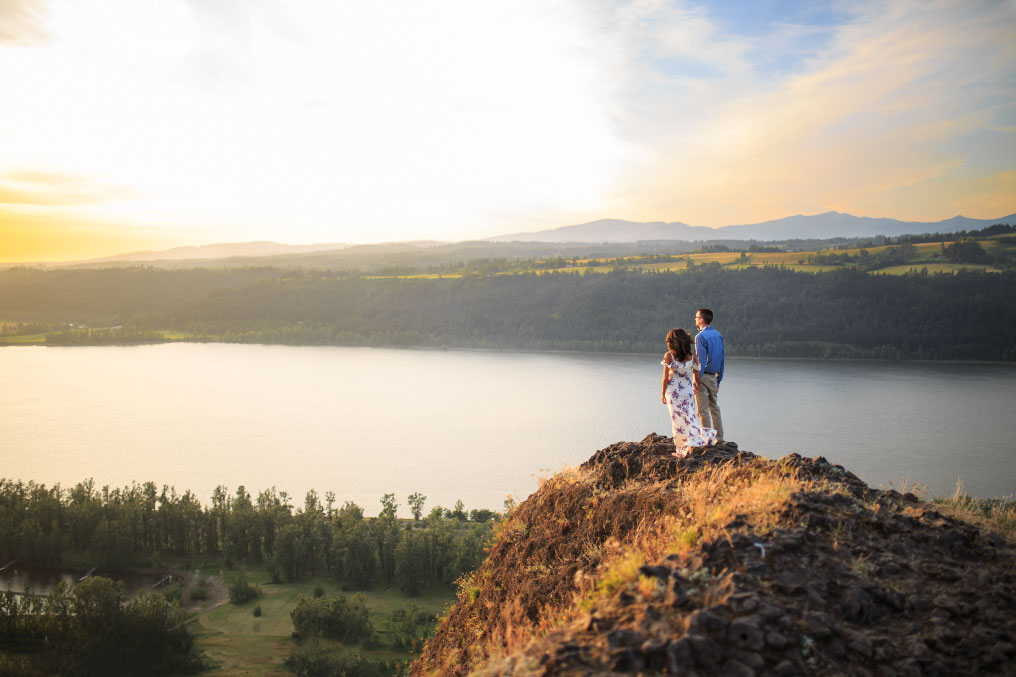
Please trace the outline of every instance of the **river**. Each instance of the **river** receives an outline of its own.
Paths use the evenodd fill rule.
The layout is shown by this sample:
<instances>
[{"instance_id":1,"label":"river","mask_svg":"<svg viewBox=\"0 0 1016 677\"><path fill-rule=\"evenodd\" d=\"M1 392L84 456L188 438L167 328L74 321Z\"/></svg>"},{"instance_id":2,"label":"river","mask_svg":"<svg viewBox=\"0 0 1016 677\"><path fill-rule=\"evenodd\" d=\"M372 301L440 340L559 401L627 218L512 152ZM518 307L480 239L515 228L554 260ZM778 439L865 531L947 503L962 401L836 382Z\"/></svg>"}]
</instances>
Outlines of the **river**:
<instances>
[{"instance_id":1,"label":"river","mask_svg":"<svg viewBox=\"0 0 1016 677\"><path fill-rule=\"evenodd\" d=\"M669 418L659 399L659 356L639 355L419 350L182 343L138 346L68 347L9 347L0 349L4 391L0 401L0 476L68 487L89 477L99 486L151 481L193 491L206 505L216 485L256 492L273 486L288 493L298 507L309 488L360 504L368 515L378 513L382 494L395 492L402 515L408 515L407 494L419 491L428 497L424 511L462 499L467 508L501 508L508 493L522 499L537 487L538 478L587 459L595 451L616 441L639 440L654 431L669 436ZM952 494L958 479L972 496L1007 496L1015 491L1016 364L994 364L745 359L730 358L720 394L726 437L743 449L771 458L794 452L838 462L875 487L926 485L926 497Z\"/></svg>"}]
</instances>

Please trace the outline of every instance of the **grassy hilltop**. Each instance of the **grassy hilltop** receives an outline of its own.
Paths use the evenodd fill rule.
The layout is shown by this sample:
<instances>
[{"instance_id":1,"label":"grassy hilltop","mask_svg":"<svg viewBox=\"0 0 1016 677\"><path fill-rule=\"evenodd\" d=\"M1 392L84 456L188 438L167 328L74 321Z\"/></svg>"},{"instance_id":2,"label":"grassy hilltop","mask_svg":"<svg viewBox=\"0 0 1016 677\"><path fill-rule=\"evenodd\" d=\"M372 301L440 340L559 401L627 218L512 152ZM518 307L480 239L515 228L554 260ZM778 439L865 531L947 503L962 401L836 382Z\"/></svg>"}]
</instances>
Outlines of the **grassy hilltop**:
<instances>
[{"instance_id":1,"label":"grassy hilltop","mask_svg":"<svg viewBox=\"0 0 1016 677\"><path fill-rule=\"evenodd\" d=\"M461 588L458 599L411 670L411 674L612 674L617 673L826 675L1010 674L1016 654L1016 564L1011 503L992 526L958 510L963 501L937 506L892 490L872 490L848 471L819 457L809 460L794 454L774 462L740 451L731 443L676 461L669 439L653 435L638 443L618 443L599 452L580 467L553 476L505 520L485 562Z\"/></svg>"}]
</instances>

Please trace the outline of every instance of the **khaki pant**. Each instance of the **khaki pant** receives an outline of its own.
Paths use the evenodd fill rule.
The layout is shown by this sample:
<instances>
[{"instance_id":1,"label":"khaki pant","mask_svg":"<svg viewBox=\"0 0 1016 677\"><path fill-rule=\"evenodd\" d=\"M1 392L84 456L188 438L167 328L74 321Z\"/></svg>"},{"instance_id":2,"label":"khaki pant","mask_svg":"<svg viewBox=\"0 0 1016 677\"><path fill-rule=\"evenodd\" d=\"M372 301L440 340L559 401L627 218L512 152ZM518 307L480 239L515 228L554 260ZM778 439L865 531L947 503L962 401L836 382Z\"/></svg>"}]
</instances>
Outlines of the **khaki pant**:
<instances>
[{"instance_id":1,"label":"khaki pant","mask_svg":"<svg viewBox=\"0 0 1016 677\"><path fill-rule=\"evenodd\" d=\"M715 374L705 374L701 374L700 387L696 391L696 402L698 413L702 427L714 428L717 432L717 444L724 439L720 409L717 402L718 390L717 378Z\"/></svg>"}]
</instances>

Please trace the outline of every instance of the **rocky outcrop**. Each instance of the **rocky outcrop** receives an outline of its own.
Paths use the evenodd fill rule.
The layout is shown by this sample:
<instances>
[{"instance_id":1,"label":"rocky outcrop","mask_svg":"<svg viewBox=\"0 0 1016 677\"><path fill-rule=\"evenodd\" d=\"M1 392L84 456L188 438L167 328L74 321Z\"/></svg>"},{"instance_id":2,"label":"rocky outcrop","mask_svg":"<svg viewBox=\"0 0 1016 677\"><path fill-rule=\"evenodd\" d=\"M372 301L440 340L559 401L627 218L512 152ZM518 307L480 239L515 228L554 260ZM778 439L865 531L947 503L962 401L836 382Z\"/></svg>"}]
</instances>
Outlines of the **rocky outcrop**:
<instances>
[{"instance_id":1,"label":"rocky outcrop","mask_svg":"<svg viewBox=\"0 0 1016 677\"><path fill-rule=\"evenodd\" d=\"M853 474L821 457L809 459L793 454L773 462L739 450L733 443L703 449L685 459L673 459L670 440L653 434L640 443L620 443L601 450L578 469L574 481L547 482L507 520L485 563L463 587L463 593L413 667L413 674L577 674L654 673L688 675L915 675L1016 674L1016 550L1005 537L947 516L914 495L869 488ZM681 509L680 494L693 476L724 467L783 473L805 488L775 501L772 515L735 515L706 538L642 563L628 584L603 585L604 565L639 539L632 532Z\"/></svg>"}]
</instances>

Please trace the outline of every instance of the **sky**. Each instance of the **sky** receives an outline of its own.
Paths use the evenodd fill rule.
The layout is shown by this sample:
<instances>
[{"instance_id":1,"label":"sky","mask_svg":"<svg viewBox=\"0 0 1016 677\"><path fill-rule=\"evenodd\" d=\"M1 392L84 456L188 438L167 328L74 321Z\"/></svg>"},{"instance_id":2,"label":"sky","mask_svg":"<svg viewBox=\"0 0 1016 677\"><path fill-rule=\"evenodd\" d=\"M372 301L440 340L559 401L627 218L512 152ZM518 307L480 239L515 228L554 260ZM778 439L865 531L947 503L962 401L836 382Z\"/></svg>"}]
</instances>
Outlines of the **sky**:
<instances>
[{"instance_id":1,"label":"sky","mask_svg":"<svg viewBox=\"0 0 1016 677\"><path fill-rule=\"evenodd\" d=\"M822 1L393 0L366 2L327 0L0 0L0 261L62 261L185 245L262 240L288 243L465 240L613 218L718 227L834 210L864 216L931 222L959 215L990 220L1016 211L1016 0Z\"/></svg>"}]
</instances>

